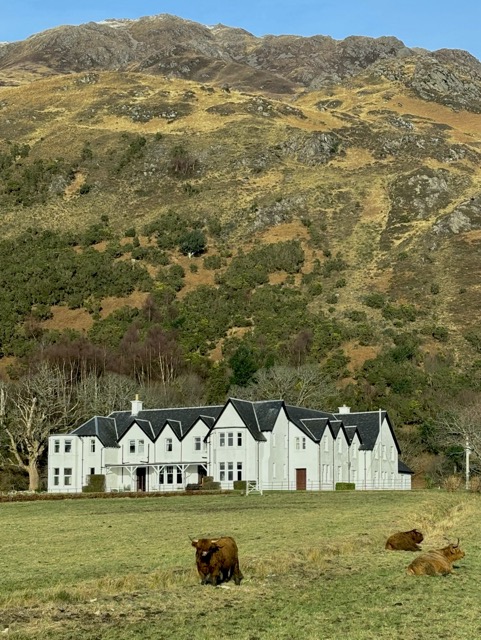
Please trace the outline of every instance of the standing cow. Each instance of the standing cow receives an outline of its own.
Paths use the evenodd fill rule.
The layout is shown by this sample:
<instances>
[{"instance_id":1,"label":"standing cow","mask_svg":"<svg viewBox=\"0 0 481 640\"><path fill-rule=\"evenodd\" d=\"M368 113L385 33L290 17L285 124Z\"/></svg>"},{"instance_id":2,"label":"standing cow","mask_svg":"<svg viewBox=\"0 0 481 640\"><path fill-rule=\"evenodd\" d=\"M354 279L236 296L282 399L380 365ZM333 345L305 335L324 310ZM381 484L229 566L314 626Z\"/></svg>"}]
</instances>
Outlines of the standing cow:
<instances>
[{"instance_id":1,"label":"standing cow","mask_svg":"<svg viewBox=\"0 0 481 640\"><path fill-rule=\"evenodd\" d=\"M233 577L236 585L240 585L243 576L239 568L238 551L237 545L235 541L232 537L221 537L214 539L205 538L203 539L193 539L192 544L196 549L196 563L198 572L201 578L201 584L205 585L210 581L215 587L219 582L228 581Z\"/></svg>"},{"instance_id":2,"label":"standing cow","mask_svg":"<svg viewBox=\"0 0 481 640\"><path fill-rule=\"evenodd\" d=\"M416 529L408 531L395 533L388 538L385 545L385 549L390 550L415 551L422 550L418 543L422 542L424 538L422 533Z\"/></svg>"},{"instance_id":3,"label":"standing cow","mask_svg":"<svg viewBox=\"0 0 481 640\"><path fill-rule=\"evenodd\" d=\"M459 548L459 538L456 544L452 543L445 547L440 549L430 551L419 556L408 566L407 573L411 575L428 575L432 576L439 575L445 575L453 573L453 563L458 560L464 557L465 553Z\"/></svg>"}]
</instances>

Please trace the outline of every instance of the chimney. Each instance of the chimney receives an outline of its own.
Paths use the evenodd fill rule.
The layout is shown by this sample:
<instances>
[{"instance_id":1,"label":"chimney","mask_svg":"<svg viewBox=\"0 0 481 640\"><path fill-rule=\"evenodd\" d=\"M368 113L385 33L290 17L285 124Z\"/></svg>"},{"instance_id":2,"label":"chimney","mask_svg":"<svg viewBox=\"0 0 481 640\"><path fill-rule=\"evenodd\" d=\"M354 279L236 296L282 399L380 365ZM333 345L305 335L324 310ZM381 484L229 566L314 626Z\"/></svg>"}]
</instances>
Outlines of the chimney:
<instances>
[{"instance_id":1,"label":"chimney","mask_svg":"<svg viewBox=\"0 0 481 640\"><path fill-rule=\"evenodd\" d=\"M345 405L338 407L338 413L341 414L349 414L350 412L350 407Z\"/></svg>"},{"instance_id":2,"label":"chimney","mask_svg":"<svg viewBox=\"0 0 481 640\"><path fill-rule=\"evenodd\" d=\"M134 401L131 401L132 408L131 411L131 415L133 416L137 416L140 411L142 411L143 405L142 407L142 402L143 401L139 400L139 396L137 393Z\"/></svg>"}]
</instances>

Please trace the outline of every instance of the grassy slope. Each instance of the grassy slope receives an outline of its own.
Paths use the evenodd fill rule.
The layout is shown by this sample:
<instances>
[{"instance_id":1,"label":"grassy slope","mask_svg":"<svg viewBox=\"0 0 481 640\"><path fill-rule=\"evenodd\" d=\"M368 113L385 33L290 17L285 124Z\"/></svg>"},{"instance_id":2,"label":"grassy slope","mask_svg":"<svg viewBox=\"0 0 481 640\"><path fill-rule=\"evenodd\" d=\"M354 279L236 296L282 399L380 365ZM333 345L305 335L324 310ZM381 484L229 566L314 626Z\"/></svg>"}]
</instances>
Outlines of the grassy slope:
<instances>
[{"instance_id":1,"label":"grassy slope","mask_svg":"<svg viewBox=\"0 0 481 640\"><path fill-rule=\"evenodd\" d=\"M1 575L0 580L0 621L13 638L131 639L136 638L212 639L217 638L261 639L320 638L433 640L437 638L471 639L480 636L481 628L477 613L481 590L479 582L481 535L475 521L481 498L475 494L447 494L443 491L384 493L269 494L262 496L211 496L50 502L1 505L0 536ZM384 539L393 531L418 526L425 534L424 549L444 545L444 536L459 537L466 554L453 575L445 578L411 577L404 573L414 554L384 552ZM194 566L194 553L187 536L212 536L231 533L239 543L241 569L246 577L241 586L201 587Z\"/></svg>"},{"instance_id":2,"label":"grassy slope","mask_svg":"<svg viewBox=\"0 0 481 640\"><path fill-rule=\"evenodd\" d=\"M296 222L301 216L324 225L325 244L334 256L340 250L349 264L346 287L341 291L334 313L339 316L347 309L360 308L362 298L368 291L384 291L397 301L415 303L425 314L419 324L443 325L453 332L450 345L466 347L459 334L473 323L481 292L472 274L476 273L480 232L468 232L440 243L435 251L427 250L426 234L443 209L404 225L401 234L389 227L390 187L402 174L425 167L446 170L465 185L453 191L449 208L479 192L481 181L480 168L468 158L450 164L428 156L411 157L396 155L378 159L369 148L371 134L400 133L387 123L386 116L412 119L417 134L436 135L435 126L442 125L447 144L462 143L475 150L481 133L481 115L457 113L448 108L414 98L387 82L358 80L325 92L304 93L287 100L307 118L287 114L282 103L271 99L272 109L279 111L274 119L257 113L253 95L238 92L206 91L197 83L136 74L104 73L51 78L15 88L0 87L0 138L31 144L31 159L60 157L77 164L85 141L91 145L94 160L83 163L63 196L50 198L46 204L5 210L0 215L0 231L6 236L30 226L79 231L106 213L119 234L134 223L138 229L171 208L192 217L217 217L230 232L221 241L233 250L259 236L274 223L272 216L262 220L262 208L272 207L278 200L290 201L288 217ZM344 129L342 136L349 140L349 128L367 124L366 139L346 146L346 152L326 165L309 166L290 155L276 156L275 147L295 130L302 135ZM188 196L182 182L164 174L169 151L176 142L186 145L191 153L200 159L201 174L188 180L200 193ZM125 137L137 134L149 137L148 156L116 174L114 170L128 144ZM50 322L50 328L85 328L90 325L85 315L63 315L59 323ZM179 118L153 117L146 122L135 121L131 113L145 114L162 106L179 110ZM187 272L185 292L203 282L212 282L213 273L203 269L199 258L197 275ZM313 258L326 259L321 248L312 250L306 237L302 243L307 256L303 271L310 272ZM315 105L322 99L338 100L340 106L322 111ZM227 116L206 111L226 103L230 105ZM95 186L86 196L79 196L78 189L85 181ZM345 347L354 360L362 359L362 352L353 345ZM441 293L435 299L430 293L431 284L439 284ZM374 322L380 322L379 313L369 311ZM153 133L162 136L157 146L152 140ZM126 302L121 300L108 306L112 310ZM343 204L344 194L356 210ZM210 238L210 250L219 242ZM157 167L150 176L148 165ZM304 232L298 221L298 235ZM188 90L196 95L186 98ZM319 306L327 306L321 297Z\"/></svg>"}]
</instances>

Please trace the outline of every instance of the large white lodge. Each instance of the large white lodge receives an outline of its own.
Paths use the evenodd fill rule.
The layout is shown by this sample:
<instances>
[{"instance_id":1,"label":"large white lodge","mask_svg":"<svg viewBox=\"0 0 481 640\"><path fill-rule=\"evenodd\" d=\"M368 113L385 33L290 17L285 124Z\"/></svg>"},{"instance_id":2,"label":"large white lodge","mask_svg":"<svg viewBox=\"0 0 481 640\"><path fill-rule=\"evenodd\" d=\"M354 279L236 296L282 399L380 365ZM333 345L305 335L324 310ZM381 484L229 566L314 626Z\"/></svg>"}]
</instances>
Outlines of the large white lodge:
<instances>
[{"instance_id":1,"label":"large white lodge","mask_svg":"<svg viewBox=\"0 0 481 640\"><path fill-rule=\"evenodd\" d=\"M354 483L357 490L410 490L412 471L399 459L400 451L387 411L351 412L349 407L339 407L337 414L287 405L281 400L253 402L230 398L225 405L181 408L144 410L139 398L131 402L131 411L116 411L105 417L95 416L69 433L49 437L48 468L48 492L81 492L91 475L105 475L106 491L168 491L183 490L190 484L199 484L204 476L211 476L225 489L231 489L235 480L246 480L262 490L334 490L337 483Z\"/></svg>"}]
</instances>

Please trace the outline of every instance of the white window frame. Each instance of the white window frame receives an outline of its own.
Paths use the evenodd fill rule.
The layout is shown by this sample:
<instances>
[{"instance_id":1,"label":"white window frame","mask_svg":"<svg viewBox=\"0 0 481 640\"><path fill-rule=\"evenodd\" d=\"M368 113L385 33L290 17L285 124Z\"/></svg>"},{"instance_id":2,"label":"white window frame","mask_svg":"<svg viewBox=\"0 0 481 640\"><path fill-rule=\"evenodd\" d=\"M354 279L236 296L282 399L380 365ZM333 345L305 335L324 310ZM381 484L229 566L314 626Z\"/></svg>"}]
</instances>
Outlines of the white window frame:
<instances>
[{"instance_id":1,"label":"white window frame","mask_svg":"<svg viewBox=\"0 0 481 640\"><path fill-rule=\"evenodd\" d=\"M142 439L138 441L138 453L140 454L144 454L145 448L145 443L143 439Z\"/></svg>"},{"instance_id":2,"label":"white window frame","mask_svg":"<svg viewBox=\"0 0 481 640\"><path fill-rule=\"evenodd\" d=\"M295 448L296 450L300 450L300 437L295 437Z\"/></svg>"},{"instance_id":3,"label":"white window frame","mask_svg":"<svg viewBox=\"0 0 481 640\"><path fill-rule=\"evenodd\" d=\"M219 447L225 447L225 432L220 432L219 435Z\"/></svg>"},{"instance_id":4,"label":"white window frame","mask_svg":"<svg viewBox=\"0 0 481 640\"><path fill-rule=\"evenodd\" d=\"M54 453L60 453L60 440L54 440Z\"/></svg>"},{"instance_id":5,"label":"white window frame","mask_svg":"<svg viewBox=\"0 0 481 640\"><path fill-rule=\"evenodd\" d=\"M95 439L91 439L90 442L90 451L91 453L95 453L96 447L96 443Z\"/></svg>"},{"instance_id":6,"label":"white window frame","mask_svg":"<svg viewBox=\"0 0 481 640\"><path fill-rule=\"evenodd\" d=\"M239 481L243 479L243 463L241 462L237 462L236 466L237 468L236 474L237 476L237 480Z\"/></svg>"},{"instance_id":7,"label":"white window frame","mask_svg":"<svg viewBox=\"0 0 481 640\"><path fill-rule=\"evenodd\" d=\"M129 440L129 453L131 454L135 454L136 452L136 441L134 440Z\"/></svg>"},{"instance_id":8,"label":"white window frame","mask_svg":"<svg viewBox=\"0 0 481 640\"><path fill-rule=\"evenodd\" d=\"M60 484L60 468L54 468L53 471L53 482L54 486L59 486Z\"/></svg>"},{"instance_id":9,"label":"white window frame","mask_svg":"<svg viewBox=\"0 0 481 640\"><path fill-rule=\"evenodd\" d=\"M165 438L165 451L168 452L172 452L173 450L173 438Z\"/></svg>"},{"instance_id":10,"label":"white window frame","mask_svg":"<svg viewBox=\"0 0 481 640\"><path fill-rule=\"evenodd\" d=\"M233 481L234 477L234 463L232 462L228 462L227 465L227 478L229 482Z\"/></svg>"},{"instance_id":11,"label":"white window frame","mask_svg":"<svg viewBox=\"0 0 481 640\"><path fill-rule=\"evenodd\" d=\"M229 447L233 447L234 445L234 433L232 432L228 432L227 437L227 446Z\"/></svg>"},{"instance_id":12,"label":"white window frame","mask_svg":"<svg viewBox=\"0 0 481 640\"><path fill-rule=\"evenodd\" d=\"M64 452L67 453L71 453L72 449L72 440L65 440L64 443Z\"/></svg>"},{"instance_id":13,"label":"white window frame","mask_svg":"<svg viewBox=\"0 0 481 640\"><path fill-rule=\"evenodd\" d=\"M194 436L194 451L201 451L202 449L202 438L199 436Z\"/></svg>"},{"instance_id":14,"label":"white window frame","mask_svg":"<svg viewBox=\"0 0 481 640\"><path fill-rule=\"evenodd\" d=\"M240 430L238 433L237 431L237 445L238 447L242 447L243 443L243 434Z\"/></svg>"},{"instance_id":15,"label":"white window frame","mask_svg":"<svg viewBox=\"0 0 481 640\"><path fill-rule=\"evenodd\" d=\"M225 481L225 462L220 462L219 465L219 481L221 482Z\"/></svg>"}]
</instances>

